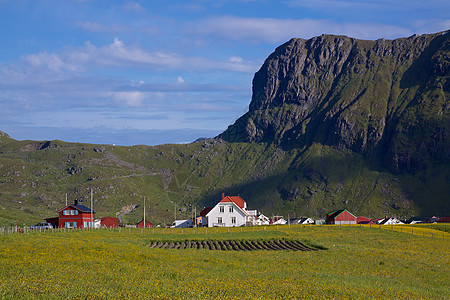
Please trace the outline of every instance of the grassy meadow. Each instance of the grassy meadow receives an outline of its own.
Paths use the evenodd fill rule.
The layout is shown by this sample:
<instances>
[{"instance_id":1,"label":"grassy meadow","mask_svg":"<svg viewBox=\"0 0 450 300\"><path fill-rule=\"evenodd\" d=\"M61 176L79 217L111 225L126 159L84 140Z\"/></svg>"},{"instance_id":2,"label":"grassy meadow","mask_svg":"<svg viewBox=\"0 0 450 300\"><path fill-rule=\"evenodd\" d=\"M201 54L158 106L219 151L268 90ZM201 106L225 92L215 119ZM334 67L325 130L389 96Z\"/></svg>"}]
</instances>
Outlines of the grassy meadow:
<instances>
[{"instance_id":1,"label":"grassy meadow","mask_svg":"<svg viewBox=\"0 0 450 300\"><path fill-rule=\"evenodd\" d=\"M0 299L191 299L195 298L216 299L349 299L374 299L378 298L401 299L450 299L450 277L448 270L450 259L450 236L448 232L449 225L444 225L440 228L411 226L387 226L383 227L355 226L303 226L298 225L249 228L145 229L112 229L19 233L0 236ZM202 249L154 249L147 247L150 241L165 241L202 240L208 239L240 240L271 239L294 239L322 249L317 251L214 251Z\"/></svg>"}]
</instances>

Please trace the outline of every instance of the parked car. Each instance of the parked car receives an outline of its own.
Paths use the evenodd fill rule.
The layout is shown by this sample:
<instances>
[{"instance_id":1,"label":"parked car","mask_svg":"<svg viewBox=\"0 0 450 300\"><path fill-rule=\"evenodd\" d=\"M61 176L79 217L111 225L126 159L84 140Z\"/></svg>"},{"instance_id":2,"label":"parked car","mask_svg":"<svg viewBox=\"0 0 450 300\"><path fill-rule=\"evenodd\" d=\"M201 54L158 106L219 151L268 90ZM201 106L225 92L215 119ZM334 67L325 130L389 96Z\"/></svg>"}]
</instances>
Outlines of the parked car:
<instances>
[{"instance_id":1,"label":"parked car","mask_svg":"<svg viewBox=\"0 0 450 300\"><path fill-rule=\"evenodd\" d=\"M41 222L37 224L29 227L29 229L38 230L53 229L53 226L49 223L45 222Z\"/></svg>"}]
</instances>

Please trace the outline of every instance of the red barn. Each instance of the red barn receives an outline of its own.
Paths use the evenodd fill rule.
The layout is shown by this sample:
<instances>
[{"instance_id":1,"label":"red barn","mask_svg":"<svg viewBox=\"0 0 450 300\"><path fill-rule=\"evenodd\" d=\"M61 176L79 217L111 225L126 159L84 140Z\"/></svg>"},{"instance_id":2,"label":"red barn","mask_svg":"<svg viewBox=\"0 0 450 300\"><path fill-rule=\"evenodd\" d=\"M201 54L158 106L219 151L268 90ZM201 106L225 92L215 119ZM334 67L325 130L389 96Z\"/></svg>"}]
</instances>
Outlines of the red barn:
<instances>
[{"instance_id":1,"label":"red barn","mask_svg":"<svg viewBox=\"0 0 450 300\"><path fill-rule=\"evenodd\" d=\"M75 203L66 206L58 211L59 214L58 223L59 228L90 228L88 227L94 228L94 224L90 223L95 219L95 212L86 206L78 203L76 200Z\"/></svg>"},{"instance_id":2,"label":"red barn","mask_svg":"<svg viewBox=\"0 0 450 300\"><path fill-rule=\"evenodd\" d=\"M356 216L355 216L345 209L341 210L338 210L328 213L326 219L326 223L329 224L356 224Z\"/></svg>"},{"instance_id":3,"label":"red barn","mask_svg":"<svg viewBox=\"0 0 450 300\"><path fill-rule=\"evenodd\" d=\"M154 225L147 220L145 220L145 227L148 228L152 228L153 226ZM137 224L137 228L144 228L144 222L143 220L138 223Z\"/></svg>"},{"instance_id":4,"label":"red barn","mask_svg":"<svg viewBox=\"0 0 450 300\"><path fill-rule=\"evenodd\" d=\"M118 228L119 226L119 222L118 218L110 217L104 217L100 219L100 227L103 228Z\"/></svg>"}]
</instances>

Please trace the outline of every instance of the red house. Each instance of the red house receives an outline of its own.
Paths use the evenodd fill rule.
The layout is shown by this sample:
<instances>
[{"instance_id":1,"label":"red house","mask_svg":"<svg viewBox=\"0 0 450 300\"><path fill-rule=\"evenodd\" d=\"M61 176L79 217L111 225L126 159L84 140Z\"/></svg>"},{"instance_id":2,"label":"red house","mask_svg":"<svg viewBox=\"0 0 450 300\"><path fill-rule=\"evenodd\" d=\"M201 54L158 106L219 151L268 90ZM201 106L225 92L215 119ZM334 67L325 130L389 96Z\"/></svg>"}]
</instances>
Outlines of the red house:
<instances>
[{"instance_id":1,"label":"red house","mask_svg":"<svg viewBox=\"0 0 450 300\"><path fill-rule=\"evenodd\" d=\"M147 220L145 220L145 228L152 228L153 226L154 225ZM138 223L137 224L137 228L144 228L144 220L143 220Z\"/></svg>"},{"instance_id":2,"label":"red house","mask_svg":"<svg viewBox=\"0 0 450 300\"><path fill-rule=\"evenodd\" d=\"M356 216L355 216L345 209L341 210L338 210L328 213L326 217L326 224L356 224Z\"/></svg>"},{"instance_id":3,"label":"red house","mask_svg":"<svg viewBox=\"0 0 450 300\"><path fill-rule=\"evenodd\" d=\"M103 228L118 228L119 226L119 222L118 218L110 217L104 217L100 219L100 227Z\"/></svg>"},{"instance_id":4,"label":"red house","mask_svg":"<svg viewBox=\"0 0 450 300\"><path fill-rule=\"evenodd\" d=\"M95 212L86 206L78 203L76 200L75 203L66 206L58 211L57 211L59 215L58 220L58 224L59 228L87 228L91 227L94 228L93 222L95 218Z\"/></svg>"}]
</instances>

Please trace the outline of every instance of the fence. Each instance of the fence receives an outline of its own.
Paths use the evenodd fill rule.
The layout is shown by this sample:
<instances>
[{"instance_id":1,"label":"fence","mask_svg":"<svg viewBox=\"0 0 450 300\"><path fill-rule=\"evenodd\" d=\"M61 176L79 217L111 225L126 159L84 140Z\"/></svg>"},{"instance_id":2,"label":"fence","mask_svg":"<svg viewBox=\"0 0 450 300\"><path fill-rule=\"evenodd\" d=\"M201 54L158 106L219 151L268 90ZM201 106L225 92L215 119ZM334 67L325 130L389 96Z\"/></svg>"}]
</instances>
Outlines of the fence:
<instances>
[{"instance_id":1,"label":"fence","mask_svg":"<svg viewBox=\"0 0 450 300\"><path fill-rule=\"evenodd\" d=\"M265 231L266 230L302 230L302 228L335 227L358 227L388 230L425 237L444 239L449 238L449 233L443 231L441 232L433 228L419 227L415 225L390 225L368 224L351 224L329 225L307 225L298 224L294 225L268 225L237 227L208 227L186 228L154 228L133 228L129 227L109 228L76 228L71 229L65 228L41 229L31 229L27 227L20 227L16 226L8 227L0 227L0 235L31 233L41 233L46 234L50 233L71 232L75 232L95 230L116 230L119 232L132 232L140 231L141 233L184 234L200 234L234 232Z\"/></svg>"}]
</instances>

